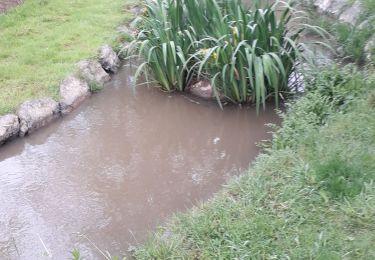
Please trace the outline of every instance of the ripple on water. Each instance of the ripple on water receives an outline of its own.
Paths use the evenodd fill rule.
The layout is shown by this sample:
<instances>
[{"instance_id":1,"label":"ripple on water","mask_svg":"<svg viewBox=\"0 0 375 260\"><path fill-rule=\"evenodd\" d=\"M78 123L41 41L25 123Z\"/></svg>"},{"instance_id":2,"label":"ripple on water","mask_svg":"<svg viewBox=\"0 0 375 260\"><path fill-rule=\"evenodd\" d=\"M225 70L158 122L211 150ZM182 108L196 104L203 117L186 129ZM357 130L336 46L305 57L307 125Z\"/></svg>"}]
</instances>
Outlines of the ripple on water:
<instances>
[{"instance_id":1,"label":"ripple on water","mask_svg":"<svg viewBox=\"0 0 375 260\"><path fill-rule=\"evenodd\" d=\"M68 259L70 250L77 246L88 259L99 258L98 251L94 248L93 243L103 251L108 250L114 254L120 254L130 246L141 243L147 234L174 212L188 208L198 201L210 198L230 176L238 174L247 167L258 152L257 142L269 137L265 123L277 122L277 117L271 108L257 117L254 108L227 107L222 111L216 104L208 102L191 102L183 96L174 93L167 95L154 88L139 87L135 89L130 84L135 81L130 75L135 72L125 67L106 87L100 95L94 95L76 111L64 118L24 139L15 140L0 149L0 259L39 259L48 252L53 255L53 259Z\"/></svg>"}]
</instances>

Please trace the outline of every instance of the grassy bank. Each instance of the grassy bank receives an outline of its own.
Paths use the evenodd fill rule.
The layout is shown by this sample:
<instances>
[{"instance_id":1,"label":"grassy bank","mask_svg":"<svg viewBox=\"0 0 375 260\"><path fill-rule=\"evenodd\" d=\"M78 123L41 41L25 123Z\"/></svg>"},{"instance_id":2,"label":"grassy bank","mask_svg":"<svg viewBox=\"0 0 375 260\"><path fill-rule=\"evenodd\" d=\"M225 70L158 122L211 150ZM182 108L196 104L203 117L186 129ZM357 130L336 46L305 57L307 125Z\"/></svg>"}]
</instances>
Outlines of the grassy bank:
<instances>
[{"instance_id":1,"label":"grassy bank","mask_svg":"<svg viewBox=\"0 0 375 260\"><path fill-rule=\"evenodd\" d=\"M57 88L59 81L72 71L75 63L81 59L95 56L97 48L103 43L113 41L112 37L115 33L115 26L129 19L130 15L125 13L125 5L135 1L129 0L120 0L108 1L92 0L70 1L28 0L22 5L10 11L5 15L0 16L0 115L11 111L19 104L27 99L46 96L52 96L57 97Z\"/></svg>"},{"instance_id":2,"label":"grassy bank","mask_svg":"<svg viewBox=\"0 0 375 260\"><path fill-rule=\"evenodd\" d=\"M267 144L265 152L259 156L249 171L240 177L234 179L218 194L212 200L192 209L189 213L178 214L166 225L162 227L141 247L135 253L136 259L325 259L375 259L375 186L373 182L375 175L375 92L374 88L375 76L371 70L359 71L352 66L342 67L331 66L316 68L305 75L306 93L300 98L289 105L287 111L282 114L283 124L274 131L273 141ZM345 32L346 28L357 29L348 26L341 28L338 23L328 28L344 49L345 55L351 55L350 60L359 64L364 62L364 47L373 31L373 26L366 27L366 35Z\"/></svg>"},{"instance_id":3,"label":"grassy bank","mask_svg":"<svg viewBox=\"0 0 375 260\"><path fill-rule=\"evenodd\" d=\"M375 175L375 94L373 87L375 81L371 75L350 69L324 68L308 78L309 93L291 105L286 113L281 127L275 131L274 138L267 151L258 158L249 172L235 179L210 201L185 214L178 215L136 252L137 259L375 259L375 186L373 182Z\"/></svg>"}]
</instances>

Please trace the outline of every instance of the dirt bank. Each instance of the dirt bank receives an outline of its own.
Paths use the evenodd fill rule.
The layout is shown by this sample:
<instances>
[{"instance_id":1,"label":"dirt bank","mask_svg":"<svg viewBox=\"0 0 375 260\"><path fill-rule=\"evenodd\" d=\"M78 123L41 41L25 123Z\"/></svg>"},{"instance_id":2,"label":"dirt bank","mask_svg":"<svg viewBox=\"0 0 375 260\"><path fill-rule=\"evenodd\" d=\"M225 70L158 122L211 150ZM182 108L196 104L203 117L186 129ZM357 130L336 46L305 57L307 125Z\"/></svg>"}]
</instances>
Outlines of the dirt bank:
<instances>
[{"instance_id":1,"label":"dirt bank","mask_svg":"<svg viewBox=\"0 0 375 260\"><path fill-rule=\"evenodd\" d=\"M0 14L5 12L11 8L21 4L24 1L20 0L0 0Z\"/></svg>"}]
</instances>

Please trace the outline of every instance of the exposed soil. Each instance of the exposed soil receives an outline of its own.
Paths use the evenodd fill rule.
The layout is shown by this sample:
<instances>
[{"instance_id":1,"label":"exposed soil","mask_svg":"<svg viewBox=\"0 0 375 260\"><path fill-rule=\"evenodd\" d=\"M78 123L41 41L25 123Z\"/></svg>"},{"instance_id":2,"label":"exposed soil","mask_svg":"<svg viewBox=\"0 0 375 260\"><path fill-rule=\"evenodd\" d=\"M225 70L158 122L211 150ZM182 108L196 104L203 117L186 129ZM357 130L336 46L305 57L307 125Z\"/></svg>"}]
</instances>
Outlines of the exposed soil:
<instances>
[{"instance_id":1,"label":"exposed soil","mask_svg":"<svg viewBox=\"0 0 375 260\"><path fill-rule=\"evenodd\" d=\"M24 1L22 0L0 0L0 13L4 13L5 12L11 8L21 4Z\"/></svg>"}]
</instances>

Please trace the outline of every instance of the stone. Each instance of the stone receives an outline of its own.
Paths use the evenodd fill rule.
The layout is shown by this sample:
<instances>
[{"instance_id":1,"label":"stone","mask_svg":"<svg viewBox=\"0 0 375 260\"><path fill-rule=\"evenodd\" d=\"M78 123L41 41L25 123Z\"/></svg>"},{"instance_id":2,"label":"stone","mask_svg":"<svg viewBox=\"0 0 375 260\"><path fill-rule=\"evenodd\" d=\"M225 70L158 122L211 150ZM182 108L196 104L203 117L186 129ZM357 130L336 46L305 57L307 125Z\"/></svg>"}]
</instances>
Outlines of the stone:
<instances>
[{"instance_id":1,"label":"stone","mask_svg":"<svg viewBox=\"0 0 375 260\"><path fill-rule=\"evenodd\" d=\"M315 5L320 13L325 13L336 17L339 16L346 6L348 5L348 1L346 0L320 0L316 1L314 5Z\"/></svg>"},{"instance_id":2,"label":"stone","mask_svg":"<svg viewBox=\"0 0 375 260\"><path fill-rule=\"evenodd\" d=\"M336 52L339 57L344 57L345 55L345 50L343 46L341 46L337 48L336 51Z\"/></svg>"},{"instance_id":3,"label":"stone","mask_svg":"<svg viewBox=\"0 0 375 260\"><path fill-rule=\"evenodd\" d=\"M117 55L112 48L108 45L104 45L99 49L98 54L99 61L105 71L115 73L117 72L119 67L120 67L120 61Z\"/></svg>"},{"instance_id":4,"label":"stone","mask_svg":"<svg viewBox=\"0 0 375 260\"><path fill-rule=\"evenodd\" d=\"M369 40L365 46L364 50L366 57L366 58L368 62L372 62L373 61L375 57L374 58L375 48L375 35L373 35Z\"/></svg>"},{"instance_id":5,"label":"stone","mask_svg":"<svg viewBox=\"0 0 375 260\"><path fill-rule=\"evenodd\" d=\"M94 84L103 87L105 82L109 82L110 78L109 74L104 70L99 62L94 60L83 60L79 62L76 65L78 72L78 76L84 79L89 85Z\"/></svg>"},{"instance_id":6,"label":"stone","mask_svg":"<svg viewBox=\"0 0 375 260\"><path fill-rule=\"evenodd\" d=\"M142 20L142 17L137 17L129 23L129 27L133 32L137 32L136 30L141 26L143 18Z\"/></svg>"},{"instance_id":7,"label":"stone","mask_svg":"<svg viewBox=\"0 0 375 260\"><path fill-rule=\"evenodd\" d=\"M369 28L371 28L372 24L371 26L372 21L370 19L366 19L368 20L365 20L358 25L357 28L359 30L365 30Z\"/></svg>"},{"instance_id":8,"label":"stone","mask_svg":"<svg viewBox=\"0 0 375 260\"><path fill-rule=\"evenodd\" d=\"M129 9L130 13L134 15L134 16L138 16L142 15L145 11L145 8L140 5L135 5L130 8Z\"/></svg>"},{"instance_id":9,"label":"stone","mask_svg":"<svg viewBox=\"0 0 375 260\"><path fill-rule=\"evenodd\" d=\"M188 92L189 92L194 95L203 99L211 99L215 96L214 95L213 89L211 83L207 80L202 80L188 87Z\"/></svg>"},{"instance_id":10,"label":"stone","mask_svg":"<svg viewBox=\"0 0 375 260\"><path fill-rule=\"evenodd\" d=\"M77 107L90 95L90 91L88 83L74 76L68 76L60 85L60 98L61 96L60 102L61 114L67 114Z\"/></svg>"},{"instance_id":11,"label":"stone","mask_svg":"<svg viewBox=\"0 0 375 260\"><path fill-rule=\"evenodd\" d=\"M300 93L303 93L305 90L305 82L304 75L300 72L297 69L290 74L288 81L288 86L289 90Z\"/></svg>"},{"instance_id":12,"label":"stone","mask_svg":"<svg viewBox=\"0 0 375 260\"><path fill-rule=\"evenodd\" d=\"M349 4L351 2L347 0L334 0L328 10L328 13L334 16L334 17L338 17Z\"/></svg>"},{"instance_id":13,"label":"stone","mask_svg":"<svg viewBox=\"0 0 375 260\"><path fill-rule=\"evenodd\" d=\"M17 113L20 123L20 130L19 135L22 137L33 132L35 130L44 126L59 116L59 105L56 101L51 98L45 98L41 99L27 101L20 105L17 111Z\"/></svg>"},{"instance_id":14,"label":"stone","mask_svg":"<svg viewBox=\"0 0 375 260\"><path fill-rule=\"evenodd\" d=\"M119 55L118 53L119 58L124 60L125 59L131 55L132 55L132 46L134 46L130 43L128 42L124 42L120 44L120 48Z\"/></svg>"},{"instance_id":15,"label":"stone","mask_svg":"<svg viewBox=\"0 0 375 260\"><path fill-rule=\"evenodd\" d=\"M363 8L361 2L358 0L354 2L350 7L343 11L339 17L339 20L342 22L351 23L349 24L355 25L357 22L363 10Z\"/></svg>"},{"instance_id":16,"label":"stone","mask_svg":"<svg viewBox=\"0 0 375 260\"><path fill-rule=\"evenodd\" d=\"M363 10L363 7L360 0L356 0L354 3L349 0L316 0L313 4L317 9L319 13L324 13L332 16L339 19L341 22L345 22L354 25L356 24Z\"/></svg>"},{"instance_id":17,"label":"stone","mask_svg":"<svg viewBox=\"0 0 375 260\"><path fill-rule=\"evenodd\" d=\"M119 26L117 29L118 32L122 34L128 35L128 37L131 41L132 40L138 35L138 31L136 27L138 22L137 22L136 18L133 22L128 25L124 26Z\"/></svg>"},{"instance_id":18,"label":"stone","mask_svg":"<svg viewBox=\"0 0 375 260\"><path fill-rule=\"evenodd\" d=\"M13 114L6 114L8 115L1 116L0 119L0 145L4 144L6 141L18 135L20 128L19 120L18 116L17 116Z\"/></svg>"},{"instance_id":19,"label":"stone","mask_svg":"<svg viewBox=\"0 0 375 260\"><path fill-rule=\"evenodd\" d=\"M319 1L315 1L314 5L318 10L318 11L322 13L327 12L328 9L331 5L332 0L317 0Z\"/></svg>"}]
</instances>

